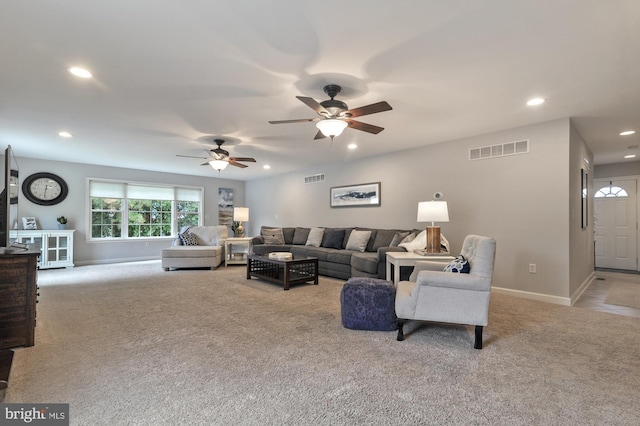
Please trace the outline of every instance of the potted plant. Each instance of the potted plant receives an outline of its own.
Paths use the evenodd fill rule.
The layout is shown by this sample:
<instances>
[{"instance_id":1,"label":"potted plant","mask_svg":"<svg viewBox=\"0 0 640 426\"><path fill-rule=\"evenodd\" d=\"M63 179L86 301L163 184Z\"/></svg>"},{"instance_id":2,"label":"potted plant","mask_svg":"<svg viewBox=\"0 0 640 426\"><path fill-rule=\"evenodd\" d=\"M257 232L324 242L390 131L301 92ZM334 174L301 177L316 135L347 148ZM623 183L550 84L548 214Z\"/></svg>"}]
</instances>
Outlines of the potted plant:
<instances>
[{"instance_id":1,"label":"potted plant","mask_svg":"<svg viewBox=\"0 0 640 426\"><path fill-rule=\"evenodd\" d=\"M235 237L244 237L244 229L239 221L233 221L231 226L231 230L233 233Z\"/></svg>"},{"instance_id":2,"label":"potted plant","mask_svg":"<svg viewBox=\"0 0 640 426\"><path fill-rule=\"evenodd\" d=\"M68 219L64 216L60 216L56 219L58 223L58 229L66 229L66 226L68 222Z\"/></svg>"}]
</instances>

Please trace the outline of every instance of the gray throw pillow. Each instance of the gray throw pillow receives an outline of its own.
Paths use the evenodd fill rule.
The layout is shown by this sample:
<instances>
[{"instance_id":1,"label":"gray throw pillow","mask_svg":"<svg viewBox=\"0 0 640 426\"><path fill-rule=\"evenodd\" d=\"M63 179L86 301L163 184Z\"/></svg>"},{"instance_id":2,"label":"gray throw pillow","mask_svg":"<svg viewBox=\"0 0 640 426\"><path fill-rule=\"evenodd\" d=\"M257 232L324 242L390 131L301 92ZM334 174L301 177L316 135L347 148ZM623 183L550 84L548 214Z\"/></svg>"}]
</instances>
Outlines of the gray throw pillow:
<instances>
[{"instance_id":1,"label":"gray throw pillow","mask_svg":"<svg viewBox=\"0 0 640 426\"><path fill-rule=\"evenodd\" d=\"M320 246L322 242L324 232L324 228L312 228L309 233L307 241L305 245L309 246L320 247Z\"/></svg>"},{"instance_id":2,"label":"gray throw pillow","mask_svg":"<svg viewBox=\"0 0 640 426\"><path fill-rule=\"evenodd\" d=\"M309 228L296 227L294 233L293 240L292 244L297 245L305 245L307 241L310 230Z\"/></svg>"},{"instance_id":3,"label":"gray throw pillow","mask_svg":"<svg viewBox=\"0 0 640 426\"><path fill-rule=\"evenodd\" d=\"M265 244L274 245L284 245L284 237L283 232L281 228L262 228L262 236Z\"/></svg>"},{"instance_id":4,"label":"gray throw pillow","mask_svg":"<svg viewBox=\"0 0 640 426\"><path fill-rule=\"evenodd\" d=\"M337 230L333 230L327 233L323 239L322 243L322 247L338 249L342 249L342 245L345 234L345 229L339 229Z\"/></svg>"},{"instance_id":5,"label":"gray throw pillow","mask_svg":"<svg viewBox=\"0 0 640 426\"><path fill-rule=\"evenodd\" d=\"M392 247L397 247L403 240L406 237L412 232L408 231L406 232L396 232L389 246Z\"/></svg>"},{"instance_id":6,"label":"gray throw pillow","mask_svg":"<svg viewBox=\"0 0 640 426\"><path fill-rule=\"evenodd\" d=\"M353 230L350 235L345 249L349 250L363 252L365 251L368 242L371 235L371 231L367 231Z\"/></svg>"}]
</instances>

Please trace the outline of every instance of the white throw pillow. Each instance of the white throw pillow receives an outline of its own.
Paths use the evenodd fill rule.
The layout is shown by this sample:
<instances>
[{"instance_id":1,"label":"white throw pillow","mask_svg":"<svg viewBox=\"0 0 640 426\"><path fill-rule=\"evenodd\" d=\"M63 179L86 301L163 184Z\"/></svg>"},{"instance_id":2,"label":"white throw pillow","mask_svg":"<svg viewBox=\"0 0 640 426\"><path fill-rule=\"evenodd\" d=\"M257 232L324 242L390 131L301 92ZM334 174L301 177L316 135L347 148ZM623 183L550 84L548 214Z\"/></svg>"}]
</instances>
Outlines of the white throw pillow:
<instances>
[{"instance_id":1,"label":"white throw pillow","mask_svg":"<svg viewBox=\"0 0 640 426\"><path fill-rule=\"evenodd\" d=\"M320 247L320 246L322 242L324 232L324 228L312 228L309 233L307 241L305 245L308 246Z\"/></svg>"},{"instance_id":2,"label":"white throw pillow","mask_svg":"<svg viewBox=\"0 0 640 426\"><path fill-rule=\"evenodd\" d=\"M367 231L353 230L350 235L347 244L345 248L348 250L363 252L365 251L369 240L371 235L371 231Z\"/></svg>"}]
</instances>

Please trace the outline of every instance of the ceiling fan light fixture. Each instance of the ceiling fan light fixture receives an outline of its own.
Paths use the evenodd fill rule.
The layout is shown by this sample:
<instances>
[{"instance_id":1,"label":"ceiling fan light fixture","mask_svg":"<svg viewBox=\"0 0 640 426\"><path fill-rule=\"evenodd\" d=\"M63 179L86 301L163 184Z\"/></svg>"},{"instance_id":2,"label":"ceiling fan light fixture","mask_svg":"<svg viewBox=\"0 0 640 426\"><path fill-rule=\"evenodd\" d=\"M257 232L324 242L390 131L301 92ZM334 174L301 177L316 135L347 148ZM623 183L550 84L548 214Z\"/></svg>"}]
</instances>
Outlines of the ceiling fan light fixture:
<instances>
[{"instance_id":1,"label":"ceiling fan light fixture","mask_svg":"<svg viewBox=\"0 0 640 426\"><path fill-rule=\"evenodd\" d=\"M209 161L209 165L214 169L218 171L221 171L225 169L228 165L228 161L222 160L211 160L213 161Z\"/></svg>"},{"instance_id":2,"label":"ceiling fan light fixture","mask_svg":"<svg viewBox=\"0 0 640 426\"><path fill-rule=\"evenodd\" d=\"M339 136L348 125L347 121L336 119L324 119L326 120L321 120L316 123L316 126L325 136L333 138L334 137Z\"/></svg>"}]
</instances>

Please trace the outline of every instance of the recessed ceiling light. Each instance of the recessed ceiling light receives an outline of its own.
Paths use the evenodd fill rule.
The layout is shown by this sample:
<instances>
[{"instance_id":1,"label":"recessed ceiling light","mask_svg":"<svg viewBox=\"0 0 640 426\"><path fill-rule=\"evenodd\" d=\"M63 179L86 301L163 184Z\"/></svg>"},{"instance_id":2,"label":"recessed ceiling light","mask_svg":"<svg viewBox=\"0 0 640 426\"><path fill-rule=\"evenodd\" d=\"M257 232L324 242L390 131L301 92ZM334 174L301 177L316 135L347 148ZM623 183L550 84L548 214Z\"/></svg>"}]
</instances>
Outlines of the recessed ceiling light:
<instances>
[{"instance_id":1,"label":"recessed ceiling light","mask_svg":"<svg viewBox=\"0 0 640 426\"><path fill-rule=\"evenodd\" d=\"M72 136L73 135L69 133L70 132L62 131L58 133L59 136L65 138L71 138Z\"/></svg>"},{"instance_id":2,"label":"recessed ceiling light","mask_svg":"<svg viewBox=\"0 0 640 426\"><path fill-rule=\"evenodd\" d=\"M620 133L621 136L625 136L634 134L637 133L633 130L627 130L629 131L624 131Z\"/></svg>"},{"instance_id":3,"label":"recessed ceiling light","mask_svg":"<svg viewBox=\"0 0 640 426\"><path fill-rule=\"evenodd\" d=\"M354 150L357 148L357 144L353 143L349 144L347 147L349 148L347 149Z\"/></svg>"},{"instance_id":4,"label":"recessed ceiling light","mask_svg":"<svg viewBox=\"0 0 640 426\"><path fill-rule=\"evenodd\" d=\"M268 170L269 168L270 170L271 166L267 164L266 163L263 167L263 168Z\"/></svg>"},{"instance_id":5,"label":"recessed ceiling light","mask_svg":"<svg viewBox=\"0 0 640 426\"><path fill-rule=\"evenodd\" d=\"M545 99L543 98L533 98L527 101L527 103L528 106L534 106L539 105L545 102Z\"/></svg>"},{"instance_id":6,"label":"recessed ceiling light","mask_svg":"<svg viewBox=\"0 0 640 426\"><path fill-rule=\"evenodd\" d=\"M624 158L627 159L635 158L637 156L634 154L628 154L630 155L625 155Z\"/></svg>"},{"instance_id":7,"label":"recessed ceiling light","mask_svg":"<svg viewBox=\"0 0 640 426\"><path fill-rule=\"evenodd\" d=\"M68 69L69 72L74 75L81 78L91 78L92 76L91 72L83 68L77 67L72 67Z\"/></svg>"}]
</instances>

